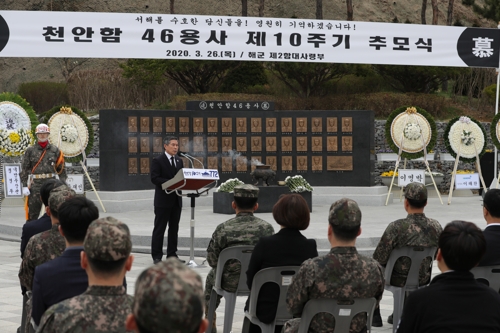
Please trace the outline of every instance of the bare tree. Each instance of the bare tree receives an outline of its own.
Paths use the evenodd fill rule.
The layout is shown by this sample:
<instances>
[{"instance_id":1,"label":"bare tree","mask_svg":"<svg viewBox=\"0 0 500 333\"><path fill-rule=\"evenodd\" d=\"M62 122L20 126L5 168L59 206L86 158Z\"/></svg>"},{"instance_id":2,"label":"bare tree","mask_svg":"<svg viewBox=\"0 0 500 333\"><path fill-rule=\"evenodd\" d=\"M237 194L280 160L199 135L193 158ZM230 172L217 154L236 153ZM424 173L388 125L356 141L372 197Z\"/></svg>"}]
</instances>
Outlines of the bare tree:
<instances>
[{"instance_id":1,"label":"bare tree","mask_svg":"<svg viewBox=\"0 0 500 333\"><path fill-rule=\"evenodd\" d=\"M352 0L346 0L347 10L347 20L349 21L353 21L353 9Z\"/></svg>"},{"instance_id":2,"label":"bare tree","mask_svg":"<svg viewBox=\"0 0 500 333\"><path fill-rule=\"evenodd\" d=\"M174 4L175 0L170 0L170 14L175 14L174 8Z\"/></svg>"},{"instance_id":3,"label":"bare tree","mask_svg":"<svg viewBox=\"0 0 500 333\"><path fill-rule=\"evenodd\" d=\"M437 0L431 0L432 7L433 11L432 25L436 25L438 24L438 20L439 12Z\"/></svg>"},{"instance_id":4,"label":"bare tree","mask_svg":"<svg viewBox=\"0 0 500 333\"><path fill-rule=\"evenodd\" d=\"M454 4L454 0L449 0L449 3L447 17L447 25L450 26L452 25L453 11Z\"/></svg>"},{"instance_id":5,"label":"bare tree","mask_svg":"<svg viewBox=\"0 0 500 333\"><path fill-rule=\"evenodd\" d=\"M259 3L258 11L259 15L259 17L263 17L264 15L264 6L265 0L260 0Z\"/></svg>"},{"instance_id":6,"label":"bare tree","mask_svg":"<svg viewBox=\"0 0 500 333\"><path fill-rule=\"evenodd\" d=\"M242 0L242 16L248 16L248 0Z\"/></svg>"},{"instance_id":7,"label":"bare tree","mask_svg":"<svg viewBox=\"0 0 500 333\"><path fill-rule=\"evenodd\" d=\"M426 14L427 0L422 0L421 18L421 22L422 24L426 24Z\"/></svg>"},{"instance_id":8,"label":"bare tree","mask_svg":"<svg viewBox=\"0 0 500 333\"><path fill-rule=\"evenodd\" d=\"M316 0L316 19L318 19L322 20L323 18L323 10L322 5L323 7L323 1L321 0Z\"/></svg>"},{"instance_id":9,"label":"bare tree","mask_svg":"<svg viewBox=\"0 0 500 333\"><path fill-rule=\"evenodd\" d=\"M87 58L82 58L78 59L72 58L55 58L55 59L59 64L61 68L61 73L67 82L68 82L74 73L77 68L81 66L85 63L91 59Z\"/></svg>"}]
</instances>

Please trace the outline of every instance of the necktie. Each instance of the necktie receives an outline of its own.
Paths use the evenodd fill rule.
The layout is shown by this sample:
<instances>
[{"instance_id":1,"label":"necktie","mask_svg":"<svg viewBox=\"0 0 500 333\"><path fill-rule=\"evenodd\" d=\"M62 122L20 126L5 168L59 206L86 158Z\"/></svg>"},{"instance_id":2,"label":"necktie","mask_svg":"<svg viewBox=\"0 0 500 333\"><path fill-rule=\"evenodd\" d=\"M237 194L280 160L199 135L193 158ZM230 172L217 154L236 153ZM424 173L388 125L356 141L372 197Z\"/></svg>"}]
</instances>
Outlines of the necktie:
<instances>
[{"instance_id":1,"label":"necktie","mask_svg":"<svg viewBox=\"0 0 500 333\"><path fill-rule=\"evenodd\" d=\"M171 164L173 169L176 170L175 161L174 163L174 158L172 155L171 160Z\"/></svg>"}]
</instances>

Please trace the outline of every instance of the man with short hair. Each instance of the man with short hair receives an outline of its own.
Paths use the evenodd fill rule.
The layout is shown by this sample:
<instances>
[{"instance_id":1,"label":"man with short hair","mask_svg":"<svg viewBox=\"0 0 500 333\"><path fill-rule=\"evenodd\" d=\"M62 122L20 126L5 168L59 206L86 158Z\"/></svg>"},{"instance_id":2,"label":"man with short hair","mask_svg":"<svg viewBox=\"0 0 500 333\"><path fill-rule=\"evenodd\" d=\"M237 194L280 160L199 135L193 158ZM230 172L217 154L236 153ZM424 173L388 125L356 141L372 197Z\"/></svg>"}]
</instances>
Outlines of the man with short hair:
<instances>
[{"instance_id":1,"label":"man with short hair","mask_svg":"<svg viewBox=\"0 0 500 333\"><path fill-rule=\"evenodd\" d=\"M406 218L397 220L388 225L377 246L372 257L385 267L389 259L391 252L395 249L409 246L436 247L442 228L438 221L425 216L424 212L424 208L427 204L427 190L424 184L414 182L407 185L405 191L404 208L408 214ZM391 278L390 285L401 287L405 285L410 265L410 259L405 257L398 259L394 266ZM431 276L432 260L427 257L420 266L419 277L419 285L426 285L430 280ZM374 314L372 325L376 327L382 327L382 319L380 315L380 309L377 307ZM388 319L388 323L393 324L393 317L391 313Z\"/></svg>"},{"instance_id":2,"label":"man with short hair","mask_svg":"<svg viewBox=\"0 0 500 333\"><path fill-rule=\"evenodd\" d=\"M59 231L65 240L66 250L58 257L37 267L36 266L33 286L33 301L32 318L35 324L38 325L43 314L50 306L68 298L81 294L87 289L88 283L88 278L80 263L80 254L83 249L83 242L89 226L92 221L98 219L99 215L98 209L93 202L84 197L75 197L69 199L62 204L59 209Z\"/></svg>"},{"instance_id":3,"label":"man with short hair","mask_svg":"<svg viewBox=\"0 0 500 333\"><path fill-rule=\"evenodd\" d=\"M439 238L439 246L437 254L437 261L438 267L442 273L433 278L429 286L415 291L408 296L397 332L401 333L412 332L500 332L500 296L498 292L475 280L470 270L477 265L486 250L486 242L481 230L471 222L459 221L451 221L444 229Z\"/></svg>"},{"instance_id":4,"label":"man with short hair","mask_svg":"<svg viewBox=\"0 0 500 333\"><path fill-rule=\"evenodd\" d=\"M209 322L203 318L203 294L202 279L196 272L182 264L178 259L168 258L167 260L148 268L140 274L136 282L134 300L132 310L126 321L126 330L138 333L163 332L188 333L204 333Z\"/></svg>"},{"instance_id":5,"label":"man with short hair","mask_svg":"<svg viewBox=\"0 0 500 333\"><path fill-rule=\"evenodd\" d=\"M208 274L205 287L206 315L208 318L208 309L212 289L215 284L215 279L218 261L220 253L226 248L235 246L250 245L256 245L260 238L274 234L274 230L271 224L255 216L254 213L258 208L258 200L259 190L256 186L245 184L234 187L234 199L232 206L236 213L235 217L218 225L213 234L207 249L207 261L212 268ZM235 292L238 285L241 268L239 260L229 260L223 268L222 287L225 291ZM212 332L216 332L215 319L215 312ZM219 305L221 296L217 296L217 301L216 308Z\"/></svg>"},{"instance_id":6,"label":"man with short hair","mask_svg":"<svg viewBox=\"0 0 500 333\"><path fill-rule=\"evenodd\" d=\"M500 189L490 189L485 193L483 201L483 216L486 221L487 225L483 232L483 234L486 240L486 252L477 266L485 266L500 265Z\"/></svg>"},{"instance_id":7,"label":"man with short hair","mask_svg":"<svg viewBox=\"0 0 500 333\"><path fill-rule=\"evenodd\" d=\"M326 298L348 303L355 298L375 298L380 302L384 289L384 276L381 266L374 260L358 253L355 245L356 239L361 233L361 222L362 214L356 202L347 198L343 198L331 204L328 220L328 239L332 247L328 254L304 261L289 287L286 299L288 311L295 317L300 317L308 300ZM333 332L335 327L335 321L333 316L324 313L316 315L310 324L309 331L314 333ZM350 329L351 333L366 332L367 317L365 313L360 313L353 318ZM283 331L287 333L298 332L300 324L300 318L295 318L286 322Z\"/></svg>"},{"instance_id":8,"label":"man with short hair","mask_svg":"<svg viewBox=\"0 0 500 333\"><path fill-rule=\"evenodd\" d=\"M73 332L76 328L80 333L103 332L112 332L125 333L125 321L132 308L133 297L126 294L126 290L122 284L127 271L131 269L133 258L130 254L132 247L130 232L128 226L112 217L108 217L93 221L88 228L83 245L83 251L79 253L81 260L81 266L88 276L88 287L84 293L51 306L43 315L38 332L62 333Z\"/></svg>"}]
</instances>

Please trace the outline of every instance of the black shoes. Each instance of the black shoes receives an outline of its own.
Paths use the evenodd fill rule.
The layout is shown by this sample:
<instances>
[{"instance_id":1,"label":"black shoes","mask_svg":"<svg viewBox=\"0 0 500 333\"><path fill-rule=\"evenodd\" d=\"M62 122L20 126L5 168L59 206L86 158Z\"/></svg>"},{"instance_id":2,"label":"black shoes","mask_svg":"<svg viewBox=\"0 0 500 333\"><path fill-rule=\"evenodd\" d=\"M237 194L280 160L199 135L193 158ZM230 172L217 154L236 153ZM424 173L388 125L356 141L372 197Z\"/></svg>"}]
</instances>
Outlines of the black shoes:
<instances>
[{"instance_id":1,"label":"black shoes","mask_svg":"<svg viewBox=\"0 0 500 333\"><path fill-rule=\"evenodd\" d=\"M186 263L186 261L181 259L176 255L171 255L173 256L167 256L167 259L173 257L177 258L181 263Z\"/></svg>"},{"instance_id":2,"label":"black shoes","mask_svg":"<svg viewBox=\"0 0 500 333\"><path fill-rule=\"evenodd\" d=\"M391 314L388 318L388 322L389 324L393 324L393 314Z\"/></svg>"},{"instance_id":3,"label":"black shoes","mask_svg":"<svg viewBox=\"0 0 500 333\"><path fill-rule=\"evenodd\" d=\"M161 261L161 259L154 259L153 263L156 264L160 263Z\"/></svg>"},{"instance_id":4,"label":"black shoes","mask_svg":"<svg viewBox=\"0 0 500 333\"><path fill-rule=\"evenodd\" d=\"M383 324L380 312L380 308L376 308L374 311L372 321L372 327L382 327L383 325Z\"/></svg>"}]
</instances>

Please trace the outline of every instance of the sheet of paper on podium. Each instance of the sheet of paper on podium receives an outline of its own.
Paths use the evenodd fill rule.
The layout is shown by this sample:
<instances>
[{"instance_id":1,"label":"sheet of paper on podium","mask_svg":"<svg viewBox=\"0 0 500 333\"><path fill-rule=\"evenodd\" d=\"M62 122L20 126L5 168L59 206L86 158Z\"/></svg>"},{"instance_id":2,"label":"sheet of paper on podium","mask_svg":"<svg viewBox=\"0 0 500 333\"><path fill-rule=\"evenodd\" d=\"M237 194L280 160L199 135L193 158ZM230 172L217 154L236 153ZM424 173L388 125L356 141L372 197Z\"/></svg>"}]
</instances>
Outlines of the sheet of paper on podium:
<instances>
[{"instance_id":1,"label":"sheet of paper on podium","mask_svg":"<svg viewBox=\"0 0 500 333\"><path fill-rule=\"evenodd\" d=\"M183 168L170 180L162 184L162 189L171 191L176 189L181 190L198 190L202 188L219 180L219 174L218 170L214 169L201 169Z\"/></svg>"}]
</instances>

